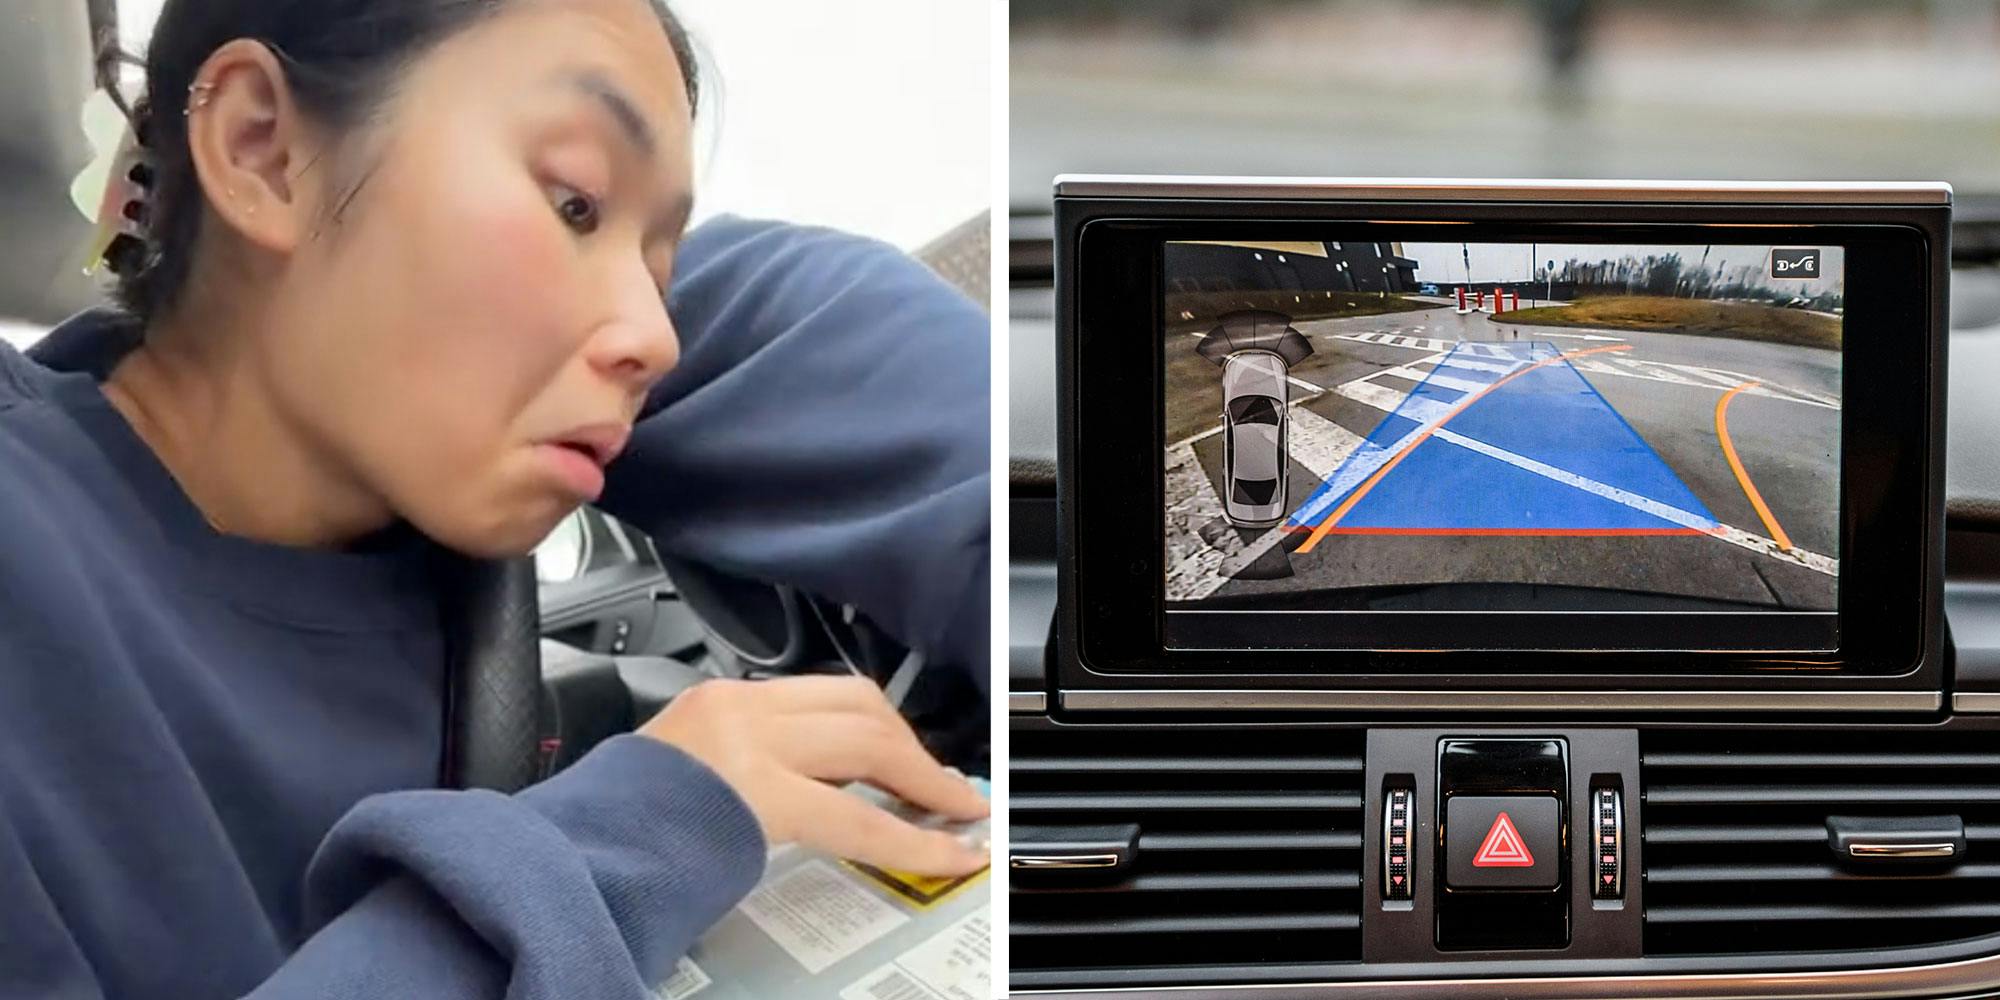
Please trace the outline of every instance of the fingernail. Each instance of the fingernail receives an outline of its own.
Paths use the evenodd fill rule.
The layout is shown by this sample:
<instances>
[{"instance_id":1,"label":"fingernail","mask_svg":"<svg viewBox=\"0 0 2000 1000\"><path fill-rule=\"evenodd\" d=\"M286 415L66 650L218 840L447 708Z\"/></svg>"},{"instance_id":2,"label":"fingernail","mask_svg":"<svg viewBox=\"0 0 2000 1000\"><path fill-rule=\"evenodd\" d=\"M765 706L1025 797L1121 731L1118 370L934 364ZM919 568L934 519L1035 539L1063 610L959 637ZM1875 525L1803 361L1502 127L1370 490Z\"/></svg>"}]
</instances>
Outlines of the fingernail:
<instances>
[{"instance_id":1,"label":"fingernail","mask_svg":"<svg viewBox=\"0 0 2000 1000\"><path fill-rule=\"evenodd\" d=\"M983 854L990 852L990 835L984 831L966 831L957 835L956 839L963 846L971 851Z\"/></svg>"}]
</instances>

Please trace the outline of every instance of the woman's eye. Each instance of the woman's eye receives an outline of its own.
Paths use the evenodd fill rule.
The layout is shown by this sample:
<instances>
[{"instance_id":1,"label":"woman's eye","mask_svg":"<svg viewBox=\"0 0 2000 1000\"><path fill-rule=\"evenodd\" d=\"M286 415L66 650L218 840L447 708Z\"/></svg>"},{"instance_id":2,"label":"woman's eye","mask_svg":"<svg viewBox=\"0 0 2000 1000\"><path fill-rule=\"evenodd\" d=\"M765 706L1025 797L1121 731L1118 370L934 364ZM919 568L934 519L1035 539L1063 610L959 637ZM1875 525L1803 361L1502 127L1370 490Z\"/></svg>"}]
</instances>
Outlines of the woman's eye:
<instances>
[{"instance_id":1,"label":"woman's eye","mask_svg":"<svg viewBox=\"0 0 2000 1000\"><path fill-rule=\"evenodd\" d=\"M569 188L559 186L556 190L558 198L556 206L557 213L570 228L582 235L588 235L596 230L599 222L599 207L595 199L588 195Z\"/></svg>"}]
</instances>

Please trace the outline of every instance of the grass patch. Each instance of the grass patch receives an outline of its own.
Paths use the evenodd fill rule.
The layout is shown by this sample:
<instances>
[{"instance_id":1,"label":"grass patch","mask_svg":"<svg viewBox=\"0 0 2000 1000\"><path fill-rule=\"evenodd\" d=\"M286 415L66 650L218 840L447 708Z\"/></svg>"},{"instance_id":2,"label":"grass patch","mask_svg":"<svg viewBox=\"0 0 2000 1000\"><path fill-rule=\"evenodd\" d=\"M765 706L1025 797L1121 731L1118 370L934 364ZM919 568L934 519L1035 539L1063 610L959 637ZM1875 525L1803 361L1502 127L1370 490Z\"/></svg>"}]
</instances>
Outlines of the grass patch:
<instances>
[{"instance_id":1,"label":"grass patch","mask_svg":"<svg viewBox=\"0 0 2000 1000\"><path fill-rule=\"evenodd\" d=\"M1579 300L1569 305L1540 307L1510 311L1491 317L1495 322L1716 336L1838 350L1842 345L1842 320L1814 313L1756 303L1706 301L1652 296L1614 296Z\"/></svg>"},{"instance_id":2,"label":"grass patch","mask_svg":"<svg viewBox=\"0 0 2000 1000\"><path fill-rule=\"evenodd\" d=\"M1417 301L1398 295L1381 296L1371 292L1319 291L1169 292L1166 297L1166 314L1169 332L1182 333L1211 329L1219 323L1221 315L1245 309L1271 310L1289 315L1296 321L1400 312L1441 307L1438 303Z\"/></svg>"}]
</instances>

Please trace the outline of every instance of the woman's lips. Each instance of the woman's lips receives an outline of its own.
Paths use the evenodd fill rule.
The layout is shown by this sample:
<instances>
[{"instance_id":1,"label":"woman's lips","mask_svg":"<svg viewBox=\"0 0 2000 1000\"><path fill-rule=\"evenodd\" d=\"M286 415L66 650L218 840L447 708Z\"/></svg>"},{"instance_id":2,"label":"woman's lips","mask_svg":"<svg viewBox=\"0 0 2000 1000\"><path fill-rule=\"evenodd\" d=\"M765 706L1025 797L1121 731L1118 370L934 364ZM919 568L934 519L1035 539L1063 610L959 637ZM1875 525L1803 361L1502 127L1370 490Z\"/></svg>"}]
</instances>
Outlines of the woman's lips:
<instances>
[{"instance_id":1,"label":"woman's lips","mask_svg":"<svg viewBox=\"0 0 2000 1000\"><path fill-rule=\"evenodd\" d=\"M605 473L594 457L573 446L556 444L539 444L536 449L544 464L566 492L584 502L595 502L605 487Z\"/></svg>"}]
</instances>

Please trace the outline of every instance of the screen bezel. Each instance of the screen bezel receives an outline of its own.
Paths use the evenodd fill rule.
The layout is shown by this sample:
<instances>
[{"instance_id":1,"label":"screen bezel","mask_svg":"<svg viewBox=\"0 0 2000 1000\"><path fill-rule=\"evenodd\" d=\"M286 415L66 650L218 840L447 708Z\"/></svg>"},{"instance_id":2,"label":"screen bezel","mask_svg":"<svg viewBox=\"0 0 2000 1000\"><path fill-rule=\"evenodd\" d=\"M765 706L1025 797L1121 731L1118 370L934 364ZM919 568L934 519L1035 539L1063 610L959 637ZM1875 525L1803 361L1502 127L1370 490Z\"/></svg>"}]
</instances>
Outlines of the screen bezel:
<instances>
[{"instance_id":1,"label":"screen bezel","mask_svg":"<svg viewBox=\"0 0 2000 1000\"><path fill-rule=\"evenodd\" d=\"M1927 575L1931 573L1935 416L1935 259L1928 234L1914 222L1825 221L1835 211L1793 206L1742 206L1188 201L1126 204L1141 211L1121 214L1113 202L1065 234L1075 243L1058 251L1072 265L1057 276L1063 297L1065 407L1063 499L1074 529L1067 529L1073 630L1065 643L1085 670L1102 674L1355 674L1403 678L1426 674L1520 674L1528 657L1536 674L1899 675L1918 670L1930 645ZM1558 614L1451 615L1476 642L1440 643L1434 614L1399 611L1379 642L1313 644L1311 648L1166 649L1162 500L1163 408L1163 247L1181 239L1260 240L1335 239L1386 243L1415 238L1414 228L1427 240L1482 242L1834 245L1846 247L1846 341L1843 353L1839 648L1832 652L1700 647L1661 642L1642 649L1550 648L1526 638L1550 635ZM1747 616L1681 612L1643 623L1621 615L1619 629L1671 627L1684 635L1710 635ZM1853 336L1853 330L1908 330L1916 344ZM1148 346L1143 363L1130 353L1133 342ZM1134 482L1148 484L1143 498L1134 498Z\"/></svg>"}]
</instances>

